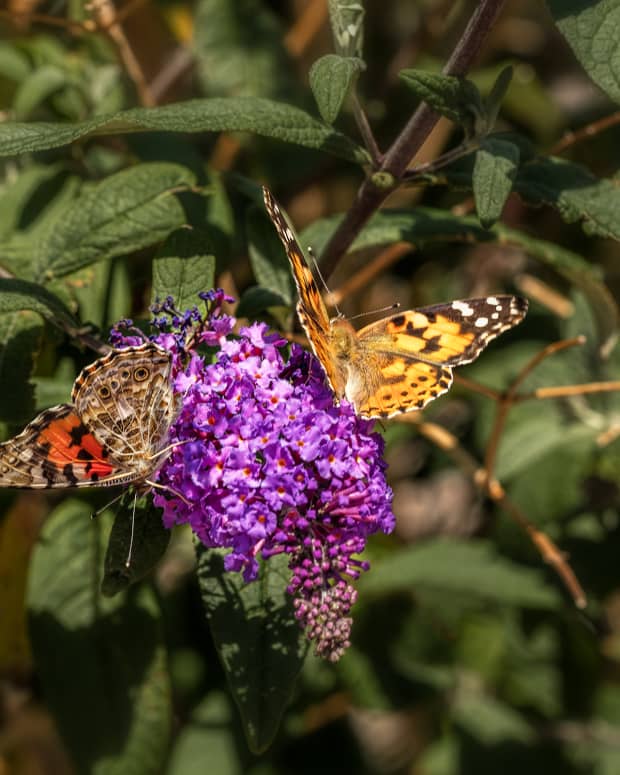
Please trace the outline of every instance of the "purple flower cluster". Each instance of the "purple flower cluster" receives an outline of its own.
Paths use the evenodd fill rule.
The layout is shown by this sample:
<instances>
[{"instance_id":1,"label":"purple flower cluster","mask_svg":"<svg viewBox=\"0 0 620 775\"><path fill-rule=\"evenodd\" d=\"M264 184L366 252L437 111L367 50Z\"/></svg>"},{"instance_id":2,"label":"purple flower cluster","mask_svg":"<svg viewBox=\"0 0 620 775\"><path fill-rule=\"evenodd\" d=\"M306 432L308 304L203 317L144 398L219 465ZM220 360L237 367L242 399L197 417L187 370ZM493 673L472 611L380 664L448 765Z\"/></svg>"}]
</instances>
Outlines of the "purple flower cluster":
<instances>
[{"instance_id":1,"label":"purple flower cluster","mask_svg":"<svg viewBox=\"0 0 620 775\"><path fill-rule=\"evenodd\" d=\"M183 408L171 431L171 442L184 441L174 448L159 471L159 482L169 490L166 494L156 493L153 501L162 508L166 526L187 523L206 546L231 548L224 562L227 570L242 571L247 582L256 578L260 559L287 552L292 576L288 589L293 597L296 615L321 656L336 661L348 646L351 625L350 610L357 596L352 583L369 564L354 558L362 552L371 533L392 531L391 492L384 479L383 440L379 434L371 432L372 422L358 418L346 402L336 407L316 360L294 344L289 361L285 361L288 343L260 322L240 330L238 337L231 336L234 320L220 312L223 295L220 291L206 295L211 310L204 322L196 311L176 314L169 299L160 308L169 315L155 320L161 331L154 339L175 354L174 389L183 395ZM202 343L217 348L212 360L199 355L195 348Z\"/></svg>"}]
</instances>

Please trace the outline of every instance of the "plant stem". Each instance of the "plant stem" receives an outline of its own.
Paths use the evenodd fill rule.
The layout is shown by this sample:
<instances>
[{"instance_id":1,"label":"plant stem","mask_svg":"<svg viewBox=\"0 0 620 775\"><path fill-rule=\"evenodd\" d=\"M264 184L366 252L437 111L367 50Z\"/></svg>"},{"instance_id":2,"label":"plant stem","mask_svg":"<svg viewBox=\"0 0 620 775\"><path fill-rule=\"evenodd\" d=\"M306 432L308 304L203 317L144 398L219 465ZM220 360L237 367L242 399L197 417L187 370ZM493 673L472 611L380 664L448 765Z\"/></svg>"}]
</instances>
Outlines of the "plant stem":
<instances>
[{"instance_id":1,"label":"plant stem","mask_svg":"<svg viewBox=\"0 0 620 775\"><path fill-rule=\"evenodd\" d=\"M344 254L364 225L385 199L399 184L410 162L426 139L439 119L439 115L423 102L416 110L385 155L380 166L375 170L392 176L395 180L393 187L377 187L371 177L364 180L358 191L354 202L330 240L322 256L321 267L325 277L330 275L340 258ZM464 76L475 60L490 30L505 4L505 0L481 0L473 14L461 38L443 71L447 75Z\"/></svg>"}]
</instances>

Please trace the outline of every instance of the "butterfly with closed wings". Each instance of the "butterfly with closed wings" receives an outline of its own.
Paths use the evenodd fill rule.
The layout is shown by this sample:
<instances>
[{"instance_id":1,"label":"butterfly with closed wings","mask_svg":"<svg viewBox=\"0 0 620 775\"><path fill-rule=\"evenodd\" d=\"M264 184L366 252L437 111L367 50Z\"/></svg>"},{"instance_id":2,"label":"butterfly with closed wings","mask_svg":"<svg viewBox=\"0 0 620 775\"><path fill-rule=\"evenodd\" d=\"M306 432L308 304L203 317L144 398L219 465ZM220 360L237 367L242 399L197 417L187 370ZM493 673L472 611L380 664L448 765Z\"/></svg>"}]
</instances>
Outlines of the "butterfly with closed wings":
<instances>
[{"instance_id":1,"label":"butterfly with closed wings","mask_svg":"<svg viewBox=\"0 0 620 775\"><path fill-rule=\"evenodd\" d=\"M155 485L149 478L165 460L170 427L180 408L179 399L173 392L171 381L171 354L154 343L149 343L112 351L83 369L73 385L72 404L57 405L41 413L19 434L0 445L0 487L35 488L53 488L133 484L140 491Z\"/></svg>"}]
</instances>

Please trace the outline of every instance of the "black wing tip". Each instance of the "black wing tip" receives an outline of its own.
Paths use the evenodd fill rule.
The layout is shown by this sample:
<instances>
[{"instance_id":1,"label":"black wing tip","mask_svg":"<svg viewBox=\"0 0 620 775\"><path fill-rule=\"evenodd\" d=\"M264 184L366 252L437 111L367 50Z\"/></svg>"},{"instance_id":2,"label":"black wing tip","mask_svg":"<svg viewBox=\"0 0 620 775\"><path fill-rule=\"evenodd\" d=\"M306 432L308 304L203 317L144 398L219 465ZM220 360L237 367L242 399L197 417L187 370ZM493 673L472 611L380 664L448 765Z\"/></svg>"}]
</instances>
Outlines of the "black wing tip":
<instances>
[{"instance_id":1,"label":"black wing tip","mask_svg":"<svg viewBox=\"0 0 620 775\"><path fill-rule=\"evenodd\" d=\"M520 320L524 318L528 311L529 307L529 301L525 298L521 296L513 296L511 302L511 310Z\"/></svg>"}]
</instances>

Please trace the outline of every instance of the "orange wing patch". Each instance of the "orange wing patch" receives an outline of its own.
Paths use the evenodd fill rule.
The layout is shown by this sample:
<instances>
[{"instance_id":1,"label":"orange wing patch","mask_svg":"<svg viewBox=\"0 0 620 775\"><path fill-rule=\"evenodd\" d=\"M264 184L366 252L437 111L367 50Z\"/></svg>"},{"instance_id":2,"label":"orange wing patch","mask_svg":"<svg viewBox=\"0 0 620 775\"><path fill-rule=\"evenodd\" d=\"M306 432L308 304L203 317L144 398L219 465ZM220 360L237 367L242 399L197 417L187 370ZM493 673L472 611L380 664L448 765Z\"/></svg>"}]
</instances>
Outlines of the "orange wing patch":
<instances>
[{"instance_id":1,"label":"orange wing patch","mask_svg":"<svg viewBox=\"0 0 620 775\"><path fill-rule=\"evenodd\" d=\"M0 445L0 487L48 488L91 485L108 478L114 474L114 466L106 460L107 453L83 424L70 405L59 405L43 412L29 424L21 434Z\"/></svg>"},{"instance_id":2,"label":"orange wing patch","mask_svg":"<svg viewBox=\"0 0 620 775\"><path fill-rule=\"evenodd\" d=\"M404 412L421 409L431 401L449 390L453 380L452 369L410 359L396 357L386 357L379 366L380 379L376 385L368 387L366 395L359 393L352 402L361 416L368 418L389 418Z\"/></svg>"}]
</instances>

